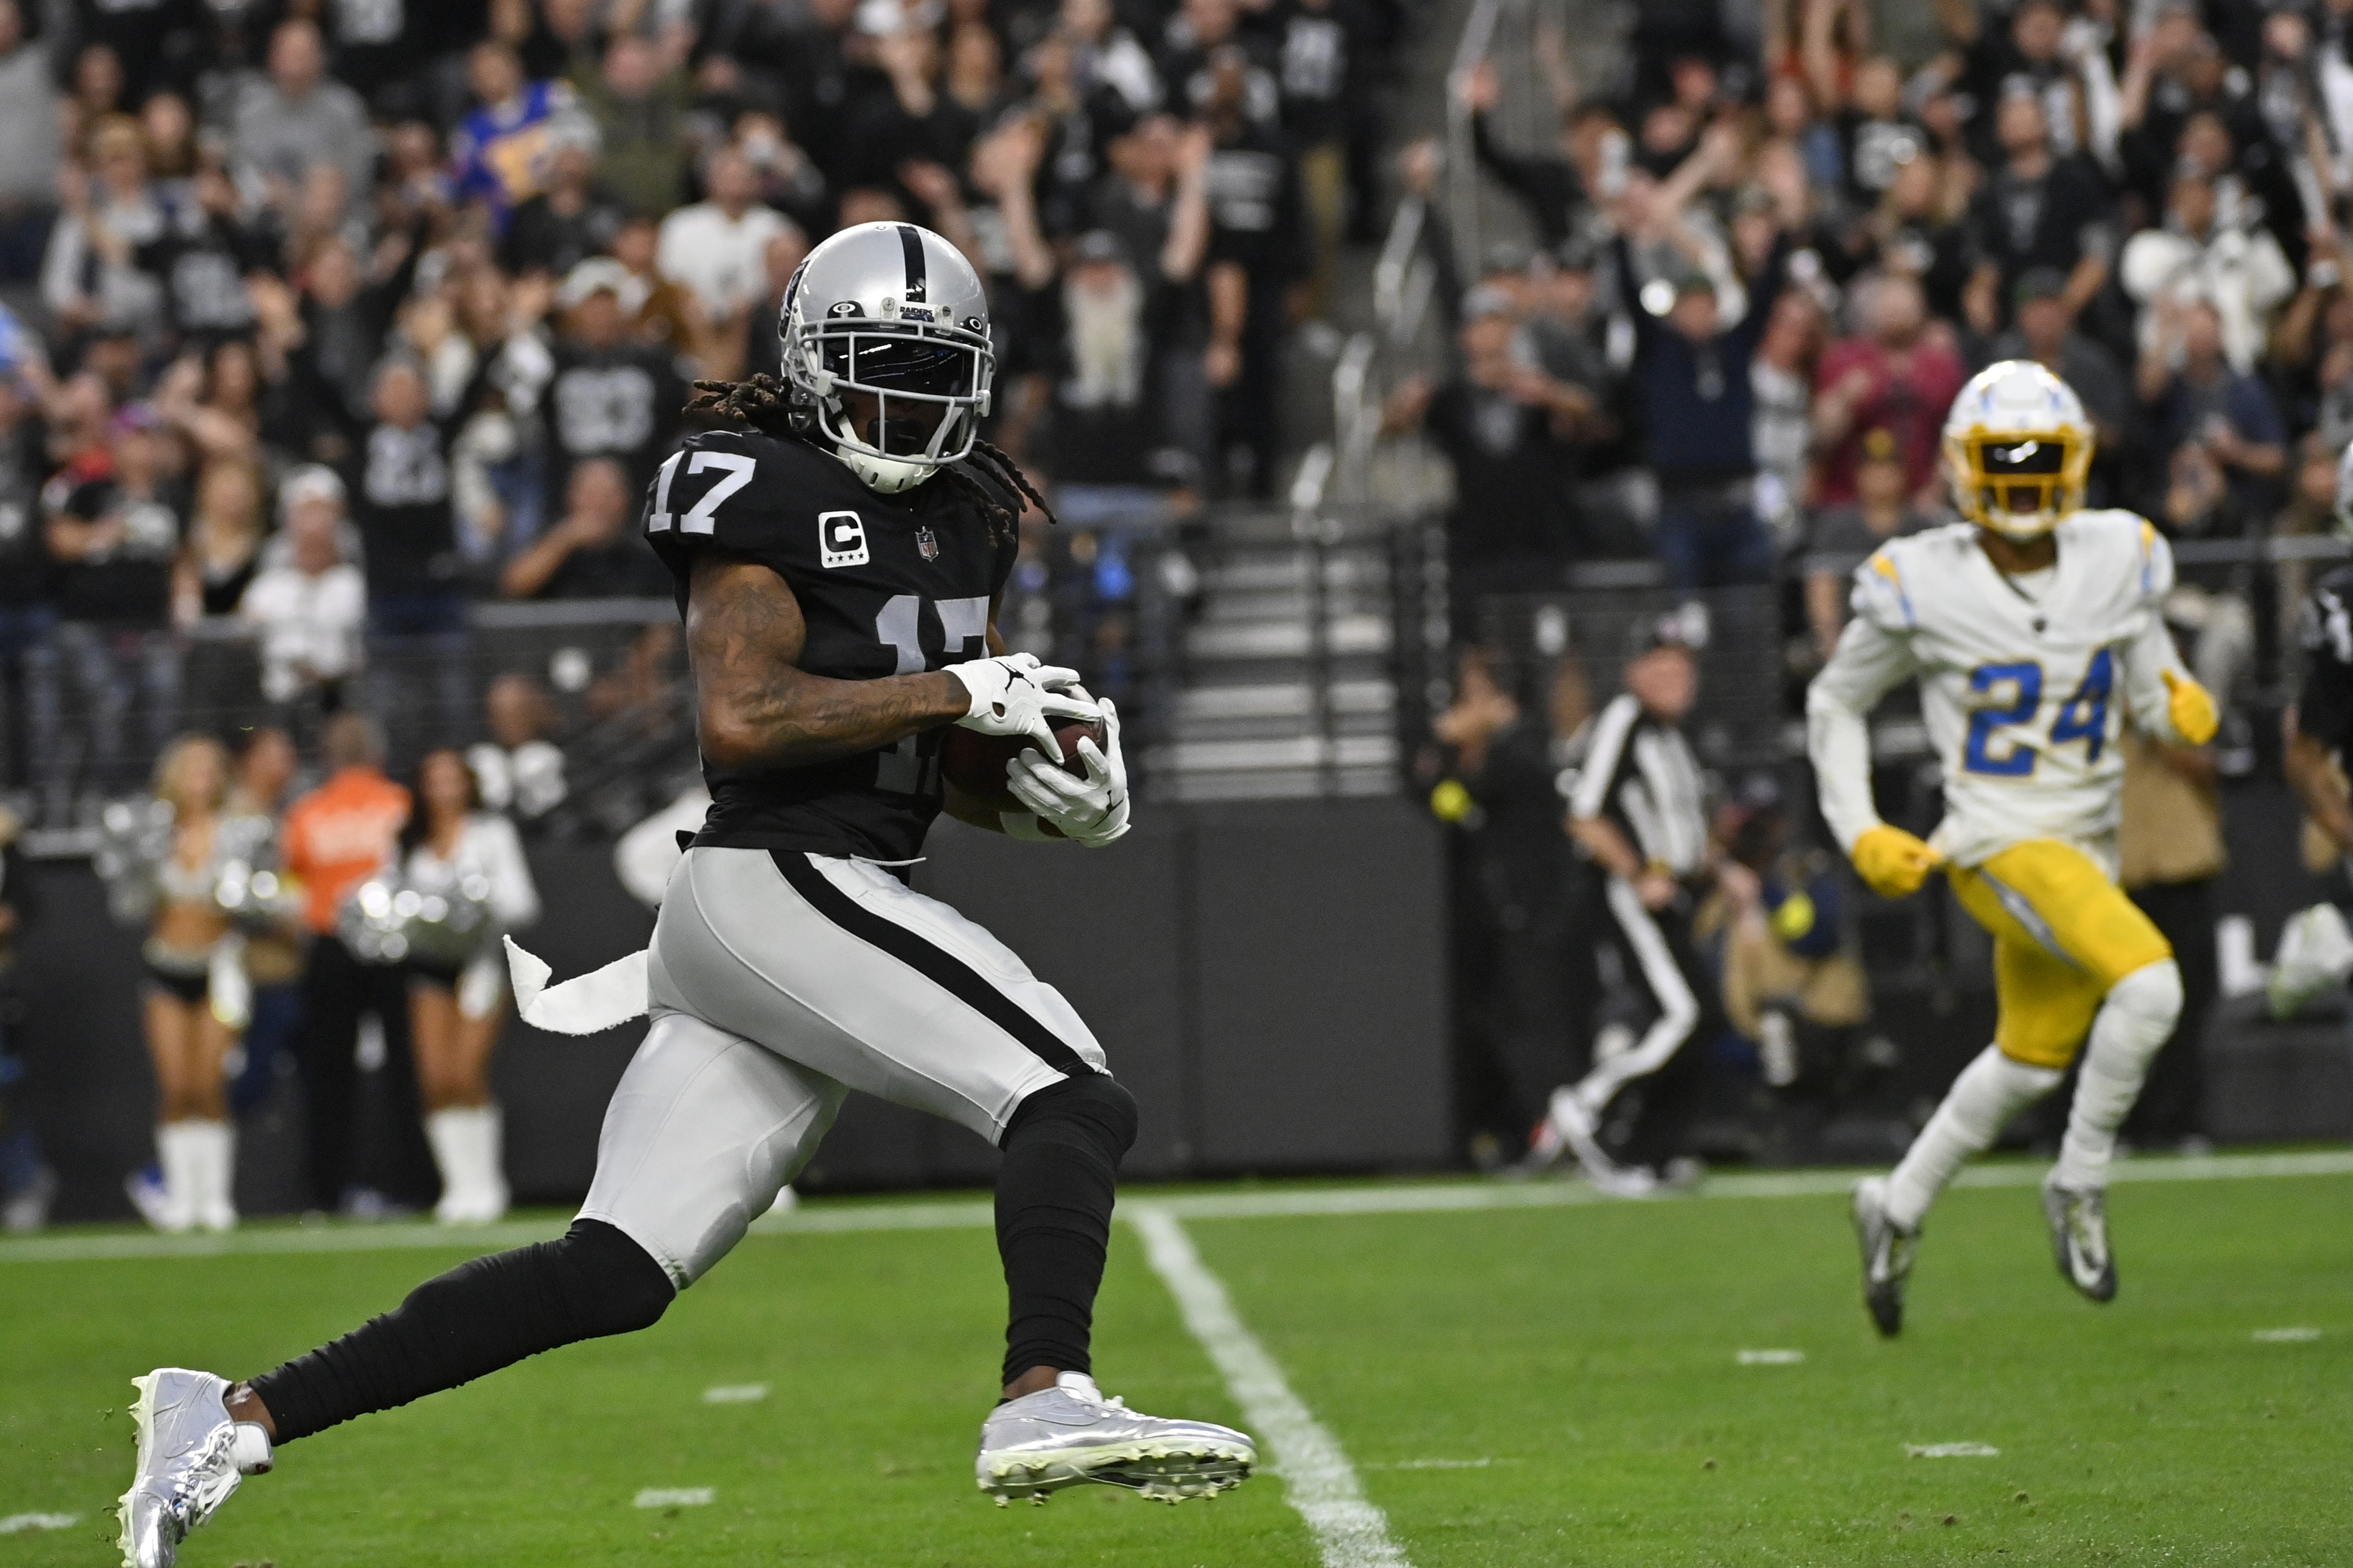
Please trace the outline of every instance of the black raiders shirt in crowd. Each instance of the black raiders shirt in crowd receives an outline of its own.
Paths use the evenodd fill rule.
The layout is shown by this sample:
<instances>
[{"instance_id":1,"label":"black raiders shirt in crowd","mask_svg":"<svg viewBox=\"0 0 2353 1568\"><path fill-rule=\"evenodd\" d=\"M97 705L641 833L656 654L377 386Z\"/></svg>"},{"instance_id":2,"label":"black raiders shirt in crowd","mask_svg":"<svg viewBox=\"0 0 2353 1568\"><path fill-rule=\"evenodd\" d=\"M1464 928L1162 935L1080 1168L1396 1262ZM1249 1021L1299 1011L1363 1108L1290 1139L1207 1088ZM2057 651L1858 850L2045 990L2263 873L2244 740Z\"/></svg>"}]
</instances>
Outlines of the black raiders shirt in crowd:
<instances>
[{"instance_id":1,"label":"black raiders shirt in crowd","mask_svg":"<svg viewBox=\"0 0 2353 1568\"><path fill-rule=\"evenodd\" d=\"M2353 566L2342 566L2326 574L2315 587L2305 606L2300 636L2306 652L2306 668L2296 712L2297 731L2312 736L2341 759L2353 758Z\"/></svg>"},{"instance_id":2,"label":"black raiders shirt in crowd","mask_svg":"<svg viewBox=\"0 0 2353 1568\"><path fill-rule=\"evenodd\" d=\"M256 319L245 279L249 271L272 268L276 258L270 242L227 217L198 209L184 214L159 237L137 248L133 257L142 270L164 281L166 305L173 327L183 337L235 335L251 330Z\"/></svg>"},{"instance_id":3,"label":"black raiders shirt in crowd","mask_svg":"<svg viewBox=\"0 0 2353 1568\"><path fill-rule=\"evenodd\" d=\"M707 547L758 562L780 575L797 596L807 628L799 668L832 679L871 679L939 670L948 665L986 657L990 606L1012 569L1018 546L1013 538L997 539L972 497L943 474L896 496L877 494L839 460L804 441L723 430L694 434L662 465L649 487L645 526L648 540L674 577L677 604L684 616L694 556ZM944 731L935 728L876 751L798 768L703 769L714 802L696 844L795 850L902 862L916 858L943 798L936 754ZM1006 495L1003 502L1018 515L1019 500Z\"/></svg>"},{"instance_id":4,"label":"black raiders shirt in crowd","mask_svg":"<svg viewBox=\"0 0 2353 1568\"><path fill-rule=\"evenodd\" d=\"M373 597L457 591L459 586L460 564L456 542L446 429L429 418L410 428L379 422L368 431L361 456L353 510L363 538L368 589Z\"/></svg>"},{"instance_id":5,"label":"black raiders shirt in crowd","mask_svg":"<svg viewBox=\"0 0 2353 1568\"><path fill-rule=\"evenodd\" d=\"M575 342L559 342L554 354L555 366L545 410L559 459L558 471L550 476L549 494L560 508L572 463L589 457L614 457L628 467L632 482L645 484L678 431L678 412L688 397L688 388L669 352L634 343L599 351Z\"/></svg>"},{"instance_id":6,"label":"black raiders shirt in crowd","mask_svg":"<svg viewBox=\"0 0 2353 1568\"><path fill-rule=\"evenodd\" d=\"M167 485L146 496L136 496L111 479L100 479L76 486L58 509L80 522L119 522L120 536L74 561L58 563L54 579L57 603L66 620L161 628L168 622L172 572L182 541L186 505L176 487Z\"/></svg>"}]
</instances>

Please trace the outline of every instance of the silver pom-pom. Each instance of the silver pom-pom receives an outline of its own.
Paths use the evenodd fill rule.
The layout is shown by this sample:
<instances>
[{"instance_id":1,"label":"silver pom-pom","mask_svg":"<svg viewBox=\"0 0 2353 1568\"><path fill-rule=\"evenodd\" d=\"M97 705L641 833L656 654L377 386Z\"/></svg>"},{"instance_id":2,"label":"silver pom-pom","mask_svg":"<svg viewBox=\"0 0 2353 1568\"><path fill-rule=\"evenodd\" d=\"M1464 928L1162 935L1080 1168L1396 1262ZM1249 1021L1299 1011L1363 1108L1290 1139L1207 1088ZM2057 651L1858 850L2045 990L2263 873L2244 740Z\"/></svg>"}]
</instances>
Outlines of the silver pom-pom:
<instances>
[{"instance_id":1,"label":"silver pom-pom","mask_svg":"<svg viewBox=\"0 0 2353 1568\"><path fill-rule=\"evenodd\" d=\"M367 879L347 896L339 917L338 932L350 951L364 963L395 964L413 958L442 967L460 968L479 953L492 931L487 879L476 874L411 879L387 870Z\"/></svg>"}]
</instances>

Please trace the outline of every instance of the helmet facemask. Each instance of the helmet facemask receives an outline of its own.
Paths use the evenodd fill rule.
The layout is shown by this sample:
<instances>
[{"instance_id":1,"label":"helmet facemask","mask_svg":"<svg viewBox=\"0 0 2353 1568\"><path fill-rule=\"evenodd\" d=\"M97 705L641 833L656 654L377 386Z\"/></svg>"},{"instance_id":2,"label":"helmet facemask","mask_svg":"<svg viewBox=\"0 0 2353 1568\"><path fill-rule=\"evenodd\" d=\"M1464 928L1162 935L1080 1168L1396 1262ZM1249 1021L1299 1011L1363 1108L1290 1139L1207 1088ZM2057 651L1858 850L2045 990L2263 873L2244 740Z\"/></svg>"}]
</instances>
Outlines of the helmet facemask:
<instances>
[{"instance_id":1,"label":"helmet facemask","mask_svg":"<svg viewBox=\"0 0 2353 1568\"><path fill-rule=\"evenodd\" d=\"M795 310L788 312L784 330L786 378L810 396L817 429L871 488L888 494L920 484L940 467L969 455L988 406L995 362L985 332L941 323L850 317L808 321Z\"/></svg>"},{"instance_id":2,"label":"helmet facemask","mask_svg":"<svg viewBox=\"0 0 2353 1568\"><path fill-rule=\"evenodd\" d=\"M2091 451L2089 439L2072 431L1991 432L1976 429L1945 437L1945 453L1958 510L1972 521L2010 539L2024 541L2048 533L2060 521L2082 506Z\"/></svg>"}]
</instances>

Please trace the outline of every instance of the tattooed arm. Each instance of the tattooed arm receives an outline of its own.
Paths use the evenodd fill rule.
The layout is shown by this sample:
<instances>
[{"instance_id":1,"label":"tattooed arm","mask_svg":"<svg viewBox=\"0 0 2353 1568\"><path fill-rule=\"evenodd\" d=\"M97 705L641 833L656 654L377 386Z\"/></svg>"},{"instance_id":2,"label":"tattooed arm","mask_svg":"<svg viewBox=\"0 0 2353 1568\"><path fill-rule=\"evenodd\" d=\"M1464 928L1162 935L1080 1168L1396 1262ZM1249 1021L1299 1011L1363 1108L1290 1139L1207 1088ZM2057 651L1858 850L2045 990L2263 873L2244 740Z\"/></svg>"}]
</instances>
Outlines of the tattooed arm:
<instances>
[{"instance_id":1,"label":"tattooed arm","mask_svg":"<svg viewBox=\"0 0 2353 1568\"><path fill-rule=\"evenodd\" d=\"M890 745L902 737L962 719L970 708L971 693L957 677L939 672L846 681L814 676L797 668L807 633L800 607L788 584L771 568L737 557L706 550L694 562L687 616L687 643L698 695L697 735L704 757L723 769L808 765Z\"/></svg>"}]
</instances>

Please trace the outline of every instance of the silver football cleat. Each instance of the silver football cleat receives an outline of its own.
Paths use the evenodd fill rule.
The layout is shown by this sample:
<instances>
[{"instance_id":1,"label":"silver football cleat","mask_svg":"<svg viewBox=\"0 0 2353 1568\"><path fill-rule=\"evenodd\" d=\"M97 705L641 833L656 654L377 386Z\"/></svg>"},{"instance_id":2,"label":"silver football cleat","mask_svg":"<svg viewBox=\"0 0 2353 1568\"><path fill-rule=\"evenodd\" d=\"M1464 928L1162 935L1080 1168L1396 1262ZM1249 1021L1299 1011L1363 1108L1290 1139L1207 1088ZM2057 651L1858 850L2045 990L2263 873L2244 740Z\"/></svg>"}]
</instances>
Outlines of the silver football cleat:
<instances>
[{"instance_id":1,"label":"silver football cleat","mask_svg":"<svg viewBox=\"0 0 2353 1568\"><path fill-rule=\"evenodd\" d=\"M1063 1371L1053 1387L998 1405L984 1424L976 1467L978 1487L1003 1506L1023 1497L1042 1504L1050 1492L1078 1484L1099 1483L1126 1488L1147 1499L1175 1503L1194 1497L1210 1498L1246 1480L1258 1460L1253 1440L1240 1431L1205 1422L1152 1417L1128 1410L1120 1399L1104 1397L1090 1376Z\"/></svg>"},{"instance_id":2,"label":"silver football cleat","mask_svg":"<svg viewBox=\"0 0 2353 1568\"><path fill-rule=\"evenodd\" d=\"M123 1568L172 1568L179 1543L234 1493L245 1474L266 1472L271 1466L271 1444L261 1426L234 1421L227 1408L227 1381L205 1372L164 1367L132 1381L140 1393L132 1409L138 1446L133 1482L121 1498L118 1512Z\"/></svg>"},{"instance_id":3,"label":"silver football cleat","mask_svg":"<svg viewBox=\"0 0 2353 1568\"><path fill-rule=\"evenodd\" d=\"M1919 1236L1918 1229L1900 1227L1886 1213L1886 1178L1873 1176L1860 1181L1853 1191L1852 1218L1862 1253L1863 1297L1875 1327L1883 1337L1893 1338L1901 1332L1905 1289Z\"/></svg>"},{"instance_id":4,"label":"silver football cleat","mask_svg":"<svg viewBox=\"0 0 2353 1568\"><path fill-rule=\"evenodd\" d=\"M2073 1189L2059 1184L2055 1173L2043 1183L2042 1196L2059 1271L2078 1291L2096 1303L2107 1303L2116 1295L2117 1279L2106 1233L2103 1189Z\"/></svg>"}]
</instances>

